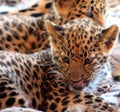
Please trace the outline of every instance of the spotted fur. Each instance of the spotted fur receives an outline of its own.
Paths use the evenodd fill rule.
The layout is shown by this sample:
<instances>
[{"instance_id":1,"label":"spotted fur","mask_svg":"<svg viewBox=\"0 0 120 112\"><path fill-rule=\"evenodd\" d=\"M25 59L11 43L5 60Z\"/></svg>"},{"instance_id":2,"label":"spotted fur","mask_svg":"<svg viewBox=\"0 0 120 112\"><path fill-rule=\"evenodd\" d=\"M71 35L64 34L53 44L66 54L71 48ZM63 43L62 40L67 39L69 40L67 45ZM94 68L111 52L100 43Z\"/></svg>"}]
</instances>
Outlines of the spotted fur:
<instances>
[{"instance_id":1,"label":"spotted fur","mask_svg":"<svg viewBox=\"0 0 120 112\"><path fill-rule=\"evenodd\" d=\"M24 53L31 53L44 49L49 48L49 42L47 38L48 34L44 26L44 20L40 19L36 19L31 17L27 17L12 15L8 15L10 16L0 16L0 50L13 51ZM9 17L9 22L8 20Z\"/></svg>"},{"instance_id":2,"label":"spotted fur","mask_svg":"<svg viewBox=\"0 0 120 112\"><path fill-rule=\"evenodd\" d=\"M3 109L7 107L14 107L12 106L20 107L24 107L33 108L39 110L51 112L69 112L77 110L86 112L90 112L94 111L99 112L115 112L117 108L114 104L112 105L106 102L101 98L93 94L87 93L83 93L82 89L89 84L96 72L100 70L103 65L107 60L108 54L113 45L118 30L117 26L114 25L107 29L104 29L96 23L90 19L81 19L77 20L71 21L65 25L60 26L54 24L49 21L46 22L46 27L51 36L49 36L51 49L48 49L31 54L27 55L28 54L22 54L11 52L0 51L0 109Z\"/></svg>"},{"instance_id":3,"label":"spotted fur","mask_svg":"<svg viewBox=\"0 0 120 112\"><path fill-rule=\"evenodd\" d=\"M22 0L0 0L0 5L3 5L14 6Z\"/></svg>"},{"instance_id":4,"label":"spotted fur","mask_svg":"<svg viewBox=\"0 0 120 112\"><path fill-rule=\"evenodd\" d=\"M106 1L104 0L80 0L82 1L78 0L70 0L72 1L66 0L39 0L38 3L37 3L30 8L23 10L22 10L15 12L1 12L1 14L18 14L22 15L35 17L39 17L47 13L48 13L53 16L53 13L51 12L55 12L55 15L59 15L61 18L61 22L64 23L72 19L80 17L87 17L85 16L92 18L96 21L101 25L105 24L104 23L104 13L106 10Z\"/></svg>"},{"instance_id":5,"label":"spotted fur","mask_svg":"<svg viewBox=\"0 0 120 112\"><path fill-rule=\"evenodd\" d=\"M38 17L50 12L52 5L52 4L51 0L38 0L38 2L32 5L32 6L25 9L23 9L15 11L9 11L11 12L7 11L4 11L0 12L0 14L7 14L7 15L11 14L9 15L14 14L18 14L27 16ZM9 1L11 4L12 1L16 2L18 0L11 0L13 1L7 0L5 1Z\"/></svg>"},{"instance_id":6,"label":"spotted fur","mask_svg":"<svg viewBox=\"0 0 120 112\"><path fill-rule=\"evenodd\" d=\"M96 14L95 16L102 15L99 17L102 21L104 14L103 13L105 9L104 0L97 0L91 1L89 4L89 1L79 1L75 0L67 1L62 0L64 1L55 0L57 1L53 1L54 13L46 15L45 15L40 18L29 17L26 13L28 12L26 11L31 11L31 14L35 14L30 10L21 11L21 13L25 14L27 16L19 15L1 15L0 18L0 50L14 51L24 53L31 53L44 49L49 48L49 42L48 38L45 38L49 35L48 34L45 28L44 23L46 19L53 21L58 24L63 24L69 21L69 20L81 17L81 18L85 17L89 17L92 18L89 16L93 14L92 19L95 20L94 15L94 13ZM34 7L40 8L38 4ZM95 11L94 5L97 6ZM96 20L99 24L100 23L99 20ZM104 23L102 22L101 22L102 24L101 25ZM61 10L64 9L64 11ZM55 16L56 14L57 16L57 17Z\"/></svg>"}]
</instances>

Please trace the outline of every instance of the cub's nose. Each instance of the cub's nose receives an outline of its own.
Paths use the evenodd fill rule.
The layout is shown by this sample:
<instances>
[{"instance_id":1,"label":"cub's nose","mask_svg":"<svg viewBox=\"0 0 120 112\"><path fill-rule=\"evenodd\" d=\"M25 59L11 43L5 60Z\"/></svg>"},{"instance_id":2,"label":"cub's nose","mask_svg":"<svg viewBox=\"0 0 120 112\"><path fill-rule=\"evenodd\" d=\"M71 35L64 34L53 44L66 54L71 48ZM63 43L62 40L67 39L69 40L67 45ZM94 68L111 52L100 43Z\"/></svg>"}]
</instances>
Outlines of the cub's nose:
<instances>
[{"instance_id":1,"label":"cub's nose","mask_svg":"<svg viewBox=\"0 0 120 112\"><path fill-rule=\"evenodd\" d=\"M83 74L80 75L79 73L74 73L70 74L70 80L73 82L77 82L81 80L83 80Z\"/></svg>"}]
</instances>

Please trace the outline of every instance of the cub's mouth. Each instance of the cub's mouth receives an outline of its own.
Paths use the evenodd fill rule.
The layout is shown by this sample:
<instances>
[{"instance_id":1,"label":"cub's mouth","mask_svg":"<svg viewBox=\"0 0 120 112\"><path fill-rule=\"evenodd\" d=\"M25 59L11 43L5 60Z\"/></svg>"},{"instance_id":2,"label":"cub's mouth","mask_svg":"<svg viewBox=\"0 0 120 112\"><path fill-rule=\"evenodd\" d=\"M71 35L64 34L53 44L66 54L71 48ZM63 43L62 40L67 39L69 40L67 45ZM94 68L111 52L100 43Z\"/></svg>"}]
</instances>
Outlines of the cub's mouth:
<instances>
[{"instance_id":1,"label":"cub's mouth","mask_svg":"<svg viewBox=\"0 0 120 112\"><path fill-rule=\"evenodd\" d=\"M83 89L85 85L83 81L76 81L78 82L74 82L72 86L73 86L74 89L79 90Z\"/></svg>"},{"instance_id":2,"label":"cub's mouth","mask_svg":"<svg viewBox=\"0 0 120 112\"><path fill-rule=\"evenodd\" d=\"M72 82L70 85L70 89L71 91L80 92L87 86L88 86L89 82L90 81L86 81L80 80L82 81Z\"/></svg>"},{"instance_id":3,"label":"cub's mouth","mask_svg":"<svg viewBox=\"0 0 120 112\"><path fill-rule=\"evenodd\" d=\"M82 81L76 81L78 82L74 82L70 83L70 87L69 87L71 91L79 92L84 89L84 88L86 84Z\"/></svg>"}]
</instances>

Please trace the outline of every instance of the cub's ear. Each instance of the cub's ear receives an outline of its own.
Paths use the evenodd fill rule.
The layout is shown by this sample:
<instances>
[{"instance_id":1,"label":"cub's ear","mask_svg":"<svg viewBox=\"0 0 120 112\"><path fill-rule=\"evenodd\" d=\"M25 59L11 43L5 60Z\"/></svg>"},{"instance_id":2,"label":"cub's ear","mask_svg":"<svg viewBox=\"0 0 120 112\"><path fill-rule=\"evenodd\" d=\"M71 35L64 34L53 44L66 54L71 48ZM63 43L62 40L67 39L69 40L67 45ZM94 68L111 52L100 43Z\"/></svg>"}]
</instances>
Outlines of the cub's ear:
<instances>
[{"instance_id":1,"label":"cub's ear","mask_svg":"<svg viewBox=\"0 0 120 112\"><path fill-rule=\"evenodd\" d=\"M49 21L48 19L45 23L46 28L48 32L52 37L58 39L56 38L60 39L60 31L64 30L63 29L63 27L55 24L54 23Z\"/></svg>"},{"instance_id":2,"label":"cub's ear","mask_svg":"<svg viewBox=\"0 0 120 112\"><path fill-rule=\"evenodd\" d=\"M102 41L101 45L102 44L105 51L107 52L113 47L115 39L116 39L118 32L118 27L116 25L112 25L112 26L102 31L102 39L101 43Z\"/></svg>"}]
</instances>

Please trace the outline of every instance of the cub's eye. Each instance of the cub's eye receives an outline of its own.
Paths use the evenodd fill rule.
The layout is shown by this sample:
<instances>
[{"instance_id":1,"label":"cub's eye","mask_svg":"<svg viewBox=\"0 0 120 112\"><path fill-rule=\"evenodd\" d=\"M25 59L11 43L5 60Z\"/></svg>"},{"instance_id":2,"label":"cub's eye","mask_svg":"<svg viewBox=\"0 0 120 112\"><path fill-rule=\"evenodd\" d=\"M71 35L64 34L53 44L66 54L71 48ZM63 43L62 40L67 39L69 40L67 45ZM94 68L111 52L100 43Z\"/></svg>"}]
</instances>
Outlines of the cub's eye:
<instances>
[{"instance_id":1,"label":"cub's eye","mask_svg":"<svg viewBox=\"0 0 120 112\"><path fill-rule=\"evenodd\" d=\"M92 59L86 58L84 62L85 66L87 64L89 64L94 60Z\"/></svg>"},{"instance_id":2,"label":"cub's eye","mask_svg":"<svg viewBox=\"0 0 120 112\"><path fill-rule=\"evenodd\" d=\"M62 57L62 59L64 62L69 64L69 58L67 57Z\"/></svg>"},{"instance_id":3,"label":"cub's eye","mask_svg":"<svg viewBox=\"0 0 120 112\"><path fill-rule=\"evenodd\" d=\"M89 13L88 16L88 17L93 18L93 13Z\"/></svg>"}]
</instances>

